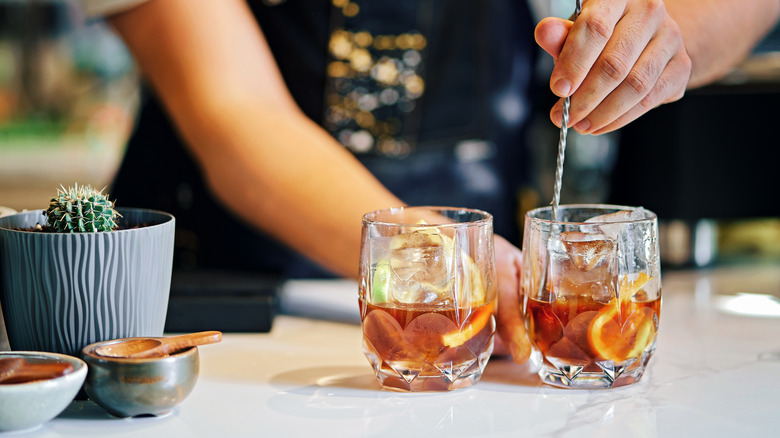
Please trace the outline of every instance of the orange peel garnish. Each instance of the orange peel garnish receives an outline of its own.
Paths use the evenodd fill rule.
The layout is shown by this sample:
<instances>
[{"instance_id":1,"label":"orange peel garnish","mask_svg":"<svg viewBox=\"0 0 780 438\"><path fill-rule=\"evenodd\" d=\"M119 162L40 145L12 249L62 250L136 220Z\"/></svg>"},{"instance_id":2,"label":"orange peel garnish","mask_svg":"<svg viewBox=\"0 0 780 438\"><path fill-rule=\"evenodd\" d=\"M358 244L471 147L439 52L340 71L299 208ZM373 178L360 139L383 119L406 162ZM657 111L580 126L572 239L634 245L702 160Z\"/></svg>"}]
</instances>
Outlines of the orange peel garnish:
<instances>
[{"instance_id":1,"label":"orange peel garnish","mask_svg":"<svg viewBox=\"0 0 780 438\"><path fill-rule=\"evenodd\" d=\"M443 335L442 340L443 344L447 347L453 348L462 345L482 330L493 315L493 311L482 311L477 314L471 322L460 329L456 331L449 332Z\"/></svg>"},{"instance_id":2,"label":"orange peel garnish","mask_svg":"<svg viewBox=\"0 0 780 438\"><path fill-rule=\"evenodd\" d=\"M637 277L637 278L630 282L628 280L628 276L626 276L619 282L619 296L622 302L626 302L630 299L653 278L644 272L640 272Z\"/></svg>"}]
</instances>

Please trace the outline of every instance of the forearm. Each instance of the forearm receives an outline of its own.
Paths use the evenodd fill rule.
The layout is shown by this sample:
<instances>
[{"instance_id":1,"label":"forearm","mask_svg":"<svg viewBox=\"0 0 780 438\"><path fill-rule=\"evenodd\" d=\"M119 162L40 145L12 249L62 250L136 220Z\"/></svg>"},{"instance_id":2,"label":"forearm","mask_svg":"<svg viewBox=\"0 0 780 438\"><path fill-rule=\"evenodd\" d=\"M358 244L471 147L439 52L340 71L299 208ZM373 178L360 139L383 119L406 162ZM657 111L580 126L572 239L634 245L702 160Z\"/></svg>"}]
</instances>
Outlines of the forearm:
<instances>
[{"instance_id":1,"label":"forearm","mask_svg":"<svg viewBox=\"0 0 780 438\"><path fill-rule=\"evenodd\" d=\"M185 124L196 129L186 129L185 134L203 168L209 187L230 210L247 222L267 232L296 250L338 274L349 277L357 276L362 214L379 208L402 205L400 201L382 186L354 157L311 121L253 106L235 105L212 116L207 124ZM212 142L220 142L218 149L211 146Z\"/></svg>"},{"instance_id":2,"label":"forearm","mask_svg":"<svg viewBox=\"0 0 780 438\"><path fill-rule=\"evenodd\" d=\"M155 0L112 18L112 22L127 43L202 170L209 188L228 209L248 223L266 232L337 274L352 277L357 276L362 213L383 207L397 206L402 203L387 190L347 151L326 132L302 113L289 94L262 35L241 0L199 1L195 7L187 0Z\"/></svg>"},{"instance_id":3,"label":"forearm","mask_svg":"<svg viewBox=\"0 0 780 438\"><path fill-rule=\"evenodd\" d=\"M780 13L780 0L726 0L712 1L690 0L665 0L666 8L680 27L688 54L692 62L692 70L688 88L693 88L707 84L720 78L726 74L735 66L749 55L752 49L774 26Z\"/></svg>"}]
</instances>

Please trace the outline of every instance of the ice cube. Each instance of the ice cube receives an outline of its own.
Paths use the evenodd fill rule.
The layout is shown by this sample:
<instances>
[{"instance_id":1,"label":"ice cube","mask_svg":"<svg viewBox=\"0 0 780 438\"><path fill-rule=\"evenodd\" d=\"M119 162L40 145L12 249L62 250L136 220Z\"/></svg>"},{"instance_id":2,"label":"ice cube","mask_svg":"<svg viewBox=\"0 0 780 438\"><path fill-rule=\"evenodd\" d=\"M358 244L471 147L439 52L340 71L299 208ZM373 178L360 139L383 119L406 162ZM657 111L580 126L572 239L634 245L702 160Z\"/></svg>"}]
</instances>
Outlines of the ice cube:
<instances>
[{"instance_id":1,"label":"ice cube","mask_svg":"<svg viewBox=\"0 0 780 438\"><path fill-rule=\"evenodd\" d=\"M558 242L555 246L559 250L551 253L550 262L551 284L558 297L588 297L598 302L607 302L613 298L615 294L614 284L616 243L602 235L570 231L559 234L557 238Z\"/></svg>"},{"instance_id":2,"label":"ice cube","mask_svg":"<svg viewBox=\"0 0 780 438\"><path fill-rule=\"evenodd\" d=\"M615 241L603 235L589 234L579 232L572 231L562 233L559 237L560 241L565 248L567 254L573 265L582 271L589 271L598 266L609 256L615 253L616 246Z\"/></svg>"},{"instance_id":3,"label":"ice cube","mask_svg":"<svg viewBox=\"0 0 780 438\"><path fill-rule=\"evenodd\" d=\"M442 246L428 245L417 247L404 247L391 250L390 265L397 276L403 281L408 281L413 277L417 276L418 280L429 280L437 273L441 272L445 266L447 258L443 255Z\"/></svg>"},{"instance_id":4,"label":"ice cube","mask_svg":"<svg viewBox=\"0 0 780 438\"><path fill-rule=\"evenodd\" d=\"M591 223L600 223L621 222L634 221L644 219L648 217L648 211L640 206L639 208L632 210L622 210L617 212L595 216L588 219L584 222Z\"/></svg>"},{"instance_id":5,"label":"ice cube","mask_svg":"<svg viewBox=\"0 0 780 438\"><path fill-rule=\"evenodd\" d=\"M417 274L424 277L440 272L445 266L447 261L445 252L443 236L439 234L420 230L398 235L393 238L390 245L390 264L393 270L401 280L407 281Z\"/></svg>"},{"instance_id":6,"label":"ice cube","mask_svg":"<svg viewBox=\"0 0 780 438\"><path fill-rule=\"evenodd\" d=\"M612 213L595 216L588 219L584 222L598 224L598 230L611 239L617 240L621 231L626 228L626 222L637 221L649 217L648 212L646 209L640 207L633 210L623 210Z\"/></svg>"},{"instance_id":7,"label":"ice cube","mask_svg":"<svg viewBox=\"0 0 780 438\"><path fill-rule=\"evenodd\" d=\"M587 221L597 225L601 233L617 242L617 256L620 265L619 272L633 272L639 270L648 269L647 264L658 260L657 249L657 242L655 236L655 223L646 219L653 217L652 213L640 207L633 210L624 210L606 215L602 215L591 218Z\"/></svg>"},{"instance_id":8,"label":"ice cube","mask_svg":"<svg viewBox=\"0 0 780 438\"><path fill-rule=\"evenodd\" d=\"M425 303L429 304L449 298L452 264L452 244L450 238L433 231L428 227L423 230L415 231L394 237L391 243L390 256L390 266L394 274L394 281L392 287L394 300L403 303Z\"/></svg>"}]
</instances>

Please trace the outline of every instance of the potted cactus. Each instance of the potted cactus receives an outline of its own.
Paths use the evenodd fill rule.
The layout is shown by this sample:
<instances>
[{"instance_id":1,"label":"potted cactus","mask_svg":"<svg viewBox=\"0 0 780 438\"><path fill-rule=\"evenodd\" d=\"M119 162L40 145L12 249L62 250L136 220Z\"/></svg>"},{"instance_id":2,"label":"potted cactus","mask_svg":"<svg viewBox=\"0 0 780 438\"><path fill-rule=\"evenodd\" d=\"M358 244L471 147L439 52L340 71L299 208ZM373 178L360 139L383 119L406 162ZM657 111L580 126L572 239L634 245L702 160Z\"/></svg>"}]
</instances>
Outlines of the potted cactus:
<instances>
[{"instance_id":1,"label":"potted cactus","mask_svg":"<svg viewBox=\"0 0 780 438\"><path fill-rule=\"evenodd\" d=\"M65 189L62 185L57 195L51 199L49 207L41 214L47 218L47 223L52 231L66 233L111 231L117 228L117 219L122 216L113 208L113 202L100 191L95 190L90 186L79 186L75 184L73 188Z\"/></svg>"},{"instance_id":2,"label":"potted cactus","mask_svg":"<svg viewBox=\"0 0 780 438\"><path fill-rule=\"evenodd\" d=\"M76 184L72 187L59 189L45 210L27 211L0 217L0 300L10 347L14 350L50 351L78 356L82 347L95 342L126 337L162 335L165 319L171 279L175 218L168 213L147 209L119 208L100 190Z\"/></svg>"}]
</instances>

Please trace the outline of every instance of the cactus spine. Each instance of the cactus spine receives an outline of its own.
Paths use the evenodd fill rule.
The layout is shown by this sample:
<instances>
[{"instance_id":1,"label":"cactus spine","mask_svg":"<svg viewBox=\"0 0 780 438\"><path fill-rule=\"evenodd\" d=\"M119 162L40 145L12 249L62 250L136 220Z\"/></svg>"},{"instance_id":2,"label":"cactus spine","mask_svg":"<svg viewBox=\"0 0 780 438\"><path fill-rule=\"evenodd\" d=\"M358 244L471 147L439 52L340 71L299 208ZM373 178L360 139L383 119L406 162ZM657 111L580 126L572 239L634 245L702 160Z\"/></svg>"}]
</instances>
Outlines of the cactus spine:
<instances>
[{"instance_id":1,"label":"cactus spine","mask_svg":"<svg viewBox=\"0 0 780 438\"><path fill-rule=\"evenodd\" d=\"M113 202L100 190L96 190L89 186L75 184L74 187L65 188L61 186L56 197L51 198L49 206L43 213L47 218L48 225L55 232L67 233L90 232L110 231L117 227L116 219L121 216L113 207Z\"/></svg>"}]
</instances>

